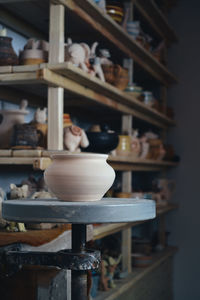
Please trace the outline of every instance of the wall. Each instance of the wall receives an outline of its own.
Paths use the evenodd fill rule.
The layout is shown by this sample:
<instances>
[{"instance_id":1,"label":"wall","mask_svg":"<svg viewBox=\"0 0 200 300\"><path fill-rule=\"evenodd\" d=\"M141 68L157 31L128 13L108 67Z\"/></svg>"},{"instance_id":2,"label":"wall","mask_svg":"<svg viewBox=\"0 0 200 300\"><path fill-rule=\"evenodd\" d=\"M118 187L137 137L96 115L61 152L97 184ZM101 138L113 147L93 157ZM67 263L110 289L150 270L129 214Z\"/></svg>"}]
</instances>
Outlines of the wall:
<instances>
[{"instance_id":1,"label":"wall","mask_svg":"<svg viewBox=\"0 0 200 300\"><path fill-rule=\"evenodd\" d=\"M200 126L200 101L199 97L200 89L200 36L199 32L200 28L200 20L199 16L200 6L200 1L196 0L191 1L185 0L180 0L172 12L171 19L171 23L180 38L178 46L173 46L169 53L169 68L177 74L180 80L179 84L170 89L169 98L175 110L178 125L175 129L171 130L170 139L174 145L178 154L181 156L181 163L179 167L171 173L172 177L176 179L177 188L174 197L174 201L178 201L180 205L179 210L168 216L168 222L171 233L171 243L179 246L179 251L175 259L174 274L174 280L175 300L185 300L189 299L196 300L200 300L200 289L199 285L200 271L199 265L200 259L200 242L199 235L200 221L199 214L200 208L199 191L199 173L200 161L199 157L200 151L200 140L198 134L198 129Z\"/></svg>"}]
</instances>

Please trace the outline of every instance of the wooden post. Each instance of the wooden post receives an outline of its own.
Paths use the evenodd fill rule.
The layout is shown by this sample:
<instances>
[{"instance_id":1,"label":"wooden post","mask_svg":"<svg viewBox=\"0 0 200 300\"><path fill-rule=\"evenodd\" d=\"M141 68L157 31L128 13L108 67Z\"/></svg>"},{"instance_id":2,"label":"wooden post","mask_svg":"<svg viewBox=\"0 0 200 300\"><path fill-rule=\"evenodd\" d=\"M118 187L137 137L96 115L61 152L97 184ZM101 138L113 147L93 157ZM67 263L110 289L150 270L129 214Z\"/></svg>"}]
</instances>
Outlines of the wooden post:
<instances>
[{"instance_id":1,"label":"wooden post","mask_svg":"<svg viewBox=\"0 0 200 300\"><path fill-rule=\"evenodd\" d=\"M132 234L132 230L133 229L129 228L122 231L122 269L125 273L127 270L129 274L130 273L132 269L131 262L131 254L132 248L131 246L132 242L131 238ZM127 171L122 173L122 192L132 192L132 173L131 171ZM122 131L129 133L127 134L131 134L132 128L132 116L128 115L124 115L122 118Z\"/></svg>"},{"instance_id":2,"label":"wooden post","mask_svg":"<svg viewBox=\"0 0 200 300\"><path fill-rule=\"evenodd\" d=\"M64 95L64 88L59 88L49 87L48 90L48 150L63 150L63 117ZM50 3L50 25L49 42L50 46L49 53L49 63L55 63L64 62L64 17L65 9L63 5L57 5Z\"/></svg>"}]
</instances>

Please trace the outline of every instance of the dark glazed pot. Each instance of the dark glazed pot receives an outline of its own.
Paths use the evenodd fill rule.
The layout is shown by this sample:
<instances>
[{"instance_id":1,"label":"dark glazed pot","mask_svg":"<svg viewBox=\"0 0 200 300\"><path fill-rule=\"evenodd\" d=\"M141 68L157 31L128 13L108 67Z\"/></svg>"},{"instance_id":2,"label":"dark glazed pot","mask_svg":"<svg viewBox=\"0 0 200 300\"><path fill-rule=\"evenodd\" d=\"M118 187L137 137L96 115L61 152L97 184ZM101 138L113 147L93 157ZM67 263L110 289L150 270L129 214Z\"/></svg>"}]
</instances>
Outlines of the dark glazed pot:
<instances>
[{"instance_id":1,"label":"dark glazed pot","mask_svg":"<svg viewBox=\"0 0 200 300\"><path fill-rule=\"evenodd\" d=\"M83 151L98 153L103 153L108 154L108 153L116 148L118 144L119 140L118 136L116 133L98 132L87 132L87 136L90 144L89 145L87 148L83 149Z\"/></svg>"},{"instance_id":2,"label":"dark glazed pot","mask_svg":"<svg viewBox=\"0 0 200 300\"><path fill-rule=\"evenodd\" d=\"M11 65L17 65L18 63L18 58L12 46L12 39L13 38L0 36L0 66Z\"/></svg>"}]
</instances>

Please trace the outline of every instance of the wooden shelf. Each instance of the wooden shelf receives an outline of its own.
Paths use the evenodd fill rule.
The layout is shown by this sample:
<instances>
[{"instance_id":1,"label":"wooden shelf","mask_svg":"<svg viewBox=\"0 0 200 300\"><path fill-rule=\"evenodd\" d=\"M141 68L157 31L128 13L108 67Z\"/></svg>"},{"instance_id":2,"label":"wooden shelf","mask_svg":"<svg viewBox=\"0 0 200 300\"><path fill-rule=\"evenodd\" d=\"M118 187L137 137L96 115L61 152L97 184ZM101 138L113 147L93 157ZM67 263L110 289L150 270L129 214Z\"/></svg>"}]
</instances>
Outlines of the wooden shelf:
<instances>
[{"instance_id":1,"label":"wooden shelf","mask_svg":"<svg viewBox=\"0 0 200 300\"><path fill-rule=\"evenodd\" d=\"M6 150L0 149L0 165L32 165L34 169L44 170L50 165L51 161L50 156L58 151L36 150ZM131 157L113 156L109 156L108 163L117 171L161 171L166 168L175 167L179 164L172 162L163 161L149 160L142 160L138 159L132 160Z\"/></svg>"},{"instance_id":2,"label":"wooden shelf","mask_svg":"<svg viewBox=\"0 0 200 300\"><path fill-rule=\"evenodd\" d=\"M137 0L133 2L138 10L148 22L148 23L162 39L166 40L168 43L177 42L178 40L177 36L174 30L170 26L166 17L158 7L153 0Z\"/></svg>"},{"instance_id":3,"label":"wooden shelf","mask_svg":"<svg viewBox=\"0 0 200 300\"><path fill-rule=\"evenodd\" d=\"M109 84L103 82L97 78L90 75L69 63L61 63L54 65L50 64L32 65L33 66L0 67L0 86L6 86L10 85L19 86L37 84L49 86L58 86L63 87L66 91L84 99L84 98L89 100L96 104L105 106L121 113L130 114L140 119L160 128L165 128L175 125L175 121L169 118L165 115L152 108L149 107L140 101L124 92ZM81 106L88 106L87 102L82 100L79 104ZM4 98L6 95L5 90L3 90ZM9 92L7 97L11 97L10 92Z\"/></svg>"},{"instance_id":4,"label":"wooden shelf","mask_svg":"<svg viewBox=\"0 0 200 300\"><path fill-rule=\"evenodd\" d=\"M105 224L95 227L94 228L94 240L100 239L105 237L123 230L128 228L137 226L146 222L149 222L147 221L140 221L138 222L127 223L109 224ZM172 204L169 205L161 208L157 208L157 212L156 217L158 217L165 214L178 208L178 205Z\"/></svg>"},{"instance_id":5,"label":"wooden shelf","mask_svg":"<svg viewBox=\"0 0 200 300\"><path fill-rule=\"evenodd\" d=\"M96 297L95 300L111 300L118 299L118 297L124 293L131 288L132 288L141 280L147 275L154 272L160 265L164 263L167 259L171 257L176 253L178 249L175 247L167 247L166 249L160 252L153 255L153 261L151 265L145 268L134 268L133 272L127 277L124 279L118 280L114 280L117 285L117 287L106 292L99 292Z\"/></svg>"},{"instance_id":6,"label":"wooden shelf","mask_svg":"<svg viewBox=\"0 0 200 300\"><path fill-rule=\"evenodd\" d=\"M63 4L78 15L85 21L102 35L110 41L117 47L137 63L152 76L167 86L170 84L177 82L177 78L163 65L156 60L151 54L138 43L128 35L128 33L124 31L122 27L117 24L110 16L105 13L91 0L73 0L69 1L65 0L57 0L57 2Z\"/></svg>"},{"instance_id":7,"label":"wooden shelf","mask_svg":"<svg viewBox=\"0 0 200 300\"><path fill-rule=\"evenodd\" d=\"M115 170L122 171L160 171L166 168L173 167L175 167L179 164L175 162L166 161L162 161L145 159L132 159L130 155L130 157L124 156L109 156L109 157L108 161Z\"/></svg>"},{"instance_id":8,"label":"wooden shelf","mask_svg":"<svg viewBox=\"0 0 200 300\"><path fill-rule=\"evenodd\" d=\"M81 18L84 27L84 24L96 31L129 57L134 59L134 61L138 64L148 73L160 82L167 86L170 84L177 82L177 78L162 64L153 57L150 52L145 49L125 32L122 27L117 24L110 16L105 13L91 0L54 0L55 3L62 4L74 15L79 17L79 23ZM30 33L35 32L37 27L39 37L43 32L47 35L48 24L45 22L48 17L47 10L48 12L48 5L49 1L45 0L41 3L38 1L27 0L23 2L19 0L13 1L9 1L0 0L1 8L4 12L1 13L7 17L3 17L3 23L6 23L7 18L13 20L15 17L15 29L24 33L23 26L26 21L28 24L27 29ZM16 9L16 5L19 5L19 9L21 13ZM37 24L35 24L35 19L37 19ZM7 13L10 12L11 16Z\"/></svg>"}]
</instances>

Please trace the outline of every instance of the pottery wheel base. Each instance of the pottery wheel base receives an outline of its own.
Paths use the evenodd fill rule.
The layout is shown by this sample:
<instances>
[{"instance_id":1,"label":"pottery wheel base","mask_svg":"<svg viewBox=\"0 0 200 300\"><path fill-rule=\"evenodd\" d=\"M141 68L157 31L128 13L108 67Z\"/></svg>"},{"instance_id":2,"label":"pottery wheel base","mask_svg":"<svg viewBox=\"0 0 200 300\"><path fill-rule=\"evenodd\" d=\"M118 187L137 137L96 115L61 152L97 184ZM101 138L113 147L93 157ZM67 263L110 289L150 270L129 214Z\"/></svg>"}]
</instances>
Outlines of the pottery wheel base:
<instances>
[{"instance_id":1,"label":"pottery wheel base","mask_svg":"<svg viewBox=\"0 0 200 300\"><path fill-rule=\"evenodd\" d=\"M72 269L72 275L71 283L72 291L72 300L87 300L87 270L91 270L97 268L100 263L100 255L99 251L89 250L85 248L86 242L86 224L97 223L126 222L130 222L142 220L151 219L155 217L155 202L151 200L121 199L114 198L105 198L96 202L70 202L56 201L51 199L45 200L8 200L3 202L2 213L4 219L20 222L40 222L72 223L72 250L68 251L64 250L55 253L41 252L24 252L19 249L14 251L6 250L0 251L0 257L3 264L7 266L7 270L15 270L24 264L36 265L55 266L64 269Z\"/></svg>"}]
</instances>

